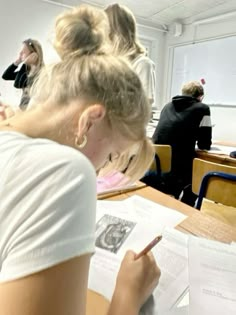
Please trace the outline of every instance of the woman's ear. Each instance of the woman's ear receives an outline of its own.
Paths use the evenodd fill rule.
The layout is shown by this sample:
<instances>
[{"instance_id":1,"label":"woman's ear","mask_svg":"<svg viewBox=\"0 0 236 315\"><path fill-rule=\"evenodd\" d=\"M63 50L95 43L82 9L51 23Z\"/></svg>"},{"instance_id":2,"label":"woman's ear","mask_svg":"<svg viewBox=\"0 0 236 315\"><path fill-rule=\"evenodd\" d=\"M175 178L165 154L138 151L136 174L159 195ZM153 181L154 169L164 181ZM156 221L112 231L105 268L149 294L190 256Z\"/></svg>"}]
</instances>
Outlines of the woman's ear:
<instances>
[{"instance_id":1,"label":"woman's ear","mask_svg":"<svg viewBox=\"0 0 236 315\"><path fill-rule=\"evenodd\" d=\"M80 137L86 134L91 127L91 126L96 124L102 121L106 114L106 110L104 106L99 104L95 104L88 107L84 110L79 118L78 123L78 130L77 135Z\"/></svg>"}]
</instances>

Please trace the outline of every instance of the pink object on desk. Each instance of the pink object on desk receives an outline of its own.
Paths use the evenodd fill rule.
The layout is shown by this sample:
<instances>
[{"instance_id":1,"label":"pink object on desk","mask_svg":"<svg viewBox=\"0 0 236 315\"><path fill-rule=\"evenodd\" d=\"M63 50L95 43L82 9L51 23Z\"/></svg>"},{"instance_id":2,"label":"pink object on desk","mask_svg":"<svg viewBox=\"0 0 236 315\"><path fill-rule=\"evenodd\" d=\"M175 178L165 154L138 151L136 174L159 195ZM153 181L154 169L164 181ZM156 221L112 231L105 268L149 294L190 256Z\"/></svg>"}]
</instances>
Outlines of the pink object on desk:
<instances>
[{"instance_id":1,"label":"pink object on desk","mask_svg":"<svg viewBox=\"0 0 236 315\"><path fill-rule=\"evenodd\" d=\"M108 174L104 176L100 177L97 177L97 194L100 194L106 192L113 191L117 189L121 189L129 187L130 187L134 184L130 184L130 180L129 177L125 176L124 174L117 171L113 171Z\"/></svg>"}]
</instances>

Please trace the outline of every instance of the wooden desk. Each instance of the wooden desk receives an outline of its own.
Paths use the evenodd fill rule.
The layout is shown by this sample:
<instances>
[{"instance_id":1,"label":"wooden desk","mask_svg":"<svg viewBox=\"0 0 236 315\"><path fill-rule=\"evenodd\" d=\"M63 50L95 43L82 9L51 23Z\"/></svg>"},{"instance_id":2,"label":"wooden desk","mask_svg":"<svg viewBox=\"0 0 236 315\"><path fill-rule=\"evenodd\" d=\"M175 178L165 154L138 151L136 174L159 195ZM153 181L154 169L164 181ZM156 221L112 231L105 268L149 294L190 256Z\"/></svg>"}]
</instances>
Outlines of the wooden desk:
<instances>
[{"instance_id":1,"label":"wooden desk","mask_svg":"<svg viewBox=\"0 0 236 315\"><path fill-rule=\"evenodd\" d=\"M221 222L211 217L206 215L195 209L177 200L154 189L150 187L145 187L139 189L135 191L128 192L108 198L110 200L122 200L127 198L133 195L138 195L163 205L179 211L188 216L185 220L176 227L180 231L190 234L216 240L223 242L229 243L236 240L236 229L229 225ZM87 315L105 315L108 309L109 302L100 295L94 292L88 291L87 310Z\"/></svg>"},{"instance_id":2,"label":"wooden desk","mask_svg":"<svg viewBox=\"0 0 236 315\"><path fill-rule=\"evenodd\" d=\"M201 151L197 150L196 152L197 158L198 158L209 161L215 163L222 164L230 166L236 167L236 160L235 158L231 158L229 155L215 154L210 153L205 151ZM236 147L236 143L229 142L225 142L217 141L218 142L214 142L213 145L216 144L224 146L229 146Z\"/></svg>"},{"instance_id":3,"label":"wooden desk","mask_svg":"<svg viewBox=\"0 0 236 315\"><path fill-rule=\"evenodd\" d=\"M228 155L216 154L209 153L205 151L196 151L197 158L198 158L215 163L222 164L230 166L236 167L236 159L229 156Z\"/></svg>"}]
</instances>

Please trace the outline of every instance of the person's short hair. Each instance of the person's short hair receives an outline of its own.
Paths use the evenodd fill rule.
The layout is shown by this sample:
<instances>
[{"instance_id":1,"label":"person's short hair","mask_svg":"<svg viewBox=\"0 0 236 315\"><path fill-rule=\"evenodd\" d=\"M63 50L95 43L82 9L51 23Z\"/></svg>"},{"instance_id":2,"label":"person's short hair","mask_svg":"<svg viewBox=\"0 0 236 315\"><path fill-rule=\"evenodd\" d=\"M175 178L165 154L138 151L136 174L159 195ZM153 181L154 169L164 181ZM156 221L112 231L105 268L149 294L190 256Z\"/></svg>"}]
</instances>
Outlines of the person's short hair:
<instances>
[{"instance_id":1,"label":"person's short hair","mask_svg":"<svg viewBox=\"0 0 236 315\"><path fill-rule=\"evenodd\" d=\"M191 97L197 98L204 95L204 89L200 82L196 81L192 81L185 83L182 87L182 95L193 96Z\"/></svg>"}]
</instances>

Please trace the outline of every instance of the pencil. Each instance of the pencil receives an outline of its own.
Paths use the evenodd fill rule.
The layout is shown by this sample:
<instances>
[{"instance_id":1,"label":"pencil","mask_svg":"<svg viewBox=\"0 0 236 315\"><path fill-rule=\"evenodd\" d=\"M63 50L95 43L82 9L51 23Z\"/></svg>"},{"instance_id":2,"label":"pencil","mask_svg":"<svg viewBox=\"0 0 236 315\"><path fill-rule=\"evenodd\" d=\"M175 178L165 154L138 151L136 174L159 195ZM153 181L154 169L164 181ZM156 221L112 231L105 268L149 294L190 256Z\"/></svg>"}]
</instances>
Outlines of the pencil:
<instances>
[{"instance_id":1,"label":"pencil","mask_svg":"<svg viewBox=\"0 0 236 315\"><path fill-rule=\"evenodd\" d=\"M154 238L141 252L136 255L135 260L146 254L156 245L161 241L162 237L163 236L158 236Z\"/></svg>"}]
</instances>

